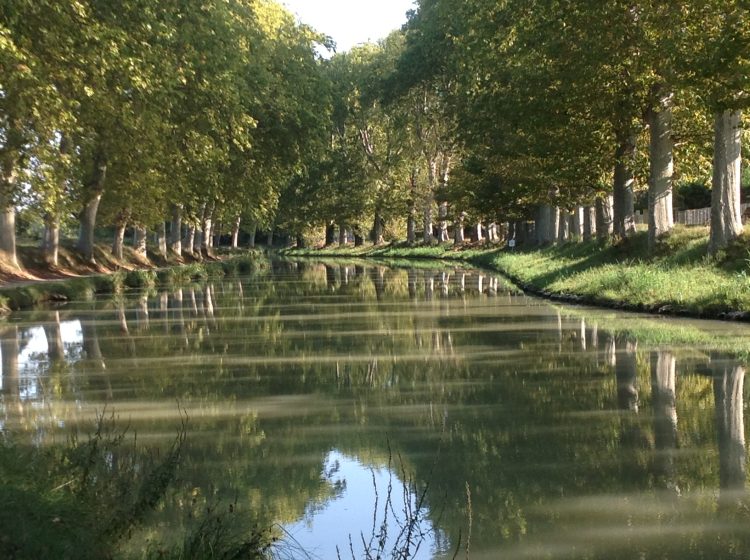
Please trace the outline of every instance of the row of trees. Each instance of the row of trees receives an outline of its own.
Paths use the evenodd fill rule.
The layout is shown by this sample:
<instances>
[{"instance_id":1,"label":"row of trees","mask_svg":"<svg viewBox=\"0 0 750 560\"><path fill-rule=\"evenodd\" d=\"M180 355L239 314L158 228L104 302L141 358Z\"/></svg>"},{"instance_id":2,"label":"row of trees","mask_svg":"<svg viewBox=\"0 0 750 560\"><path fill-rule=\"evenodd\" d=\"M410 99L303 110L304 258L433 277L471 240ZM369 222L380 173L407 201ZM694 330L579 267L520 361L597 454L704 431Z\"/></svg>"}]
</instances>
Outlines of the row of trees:
<instances>
[{"instance_id":1,"label":"row of trees","mask_svg":"<svg viewBox=\"0 0 750 560\"><path fill-rule=\"evenodd\" d=\"M145 253L147 227L157 231L160 249L166 253L168 243L174 253L210 247L216 221L236 227L243 220L251 228L271 222L281 187L299 173L300 163L325 146L328 96L315 48L328 40L299 23L279 5L267 0L206 1L166 0L127 0L115 3L96 0L4 0L0 5L0 256L5 263L17 267L15 217L19 208L44 224L44 249L49 264L56 264L61 224L80 222L78 248L88 260L93 260L94 229L99 223L115 227L114 253L121 253L126 225L134 228L137 248ZM164 221L171 221L168 240Z\"/></svg>"},{"instance_id":2,"label":"row of trees","mask_svg":"<svg viewBox=\"0 0 750 560\"><path fill-rule=\"evenodd\" d=\"M355 229L369 219L374 242L381 241L383 221L406 222L407 241L414 242L417 215L421 213L425 241L447 239L447 219L452 219L457 242L463 240L464 223L535 222L536 241L546 243L573 235L625 238L635 233L634 200L639 190L648 192L650 246L674 225L672 191L674 181L713 180L711 251L716 251L740 234L740 111L747 105L746 79L750 56L747 7L740 1L693 0L676 5L662 2L609 0L594 3L575 1L420 0L407 25L378 45L366 45L334 58L329 68L336 88L331 149L307 186L309 204L308 225L325 220Z\"/></svg>"},{"instance_id":3,"label":"row of trees","mask_svg":"<svg viewBox=\"0 0 750 560\"><path fill-rule=\"evenodd\" d=\"M253 241L256 227L287 232L304 244L307 233L326 225L326 243L345 242L349 231L361 242L369 232L375 243L404 234L409 243L447 240L450 220L456 241L462 242L466 223L476 224L476 238L498 236L497 224L534 221L536 241L546 243L574 235L625 238L635 232L634 193L648 190L650 245L673 228L672 187L674 180L704 180L713 174L711 250L718 250L742 231L739 203L741 123L750 58L748 10L740 0L692 0L675 5L646 0L575 1L419 0L405 27L376 45L363 45L325 60L316 53L330 41L301 24L272 0L190 1L129 0L112 5L98 0L4 0L0 20L0 258L15 267L15 215L20 207L45 227L43 243L48 261L55 265L61 225L81 223L77 248L91 261L96 223L115 228L114 253L120 255L126 227L133 227L136 250L145 253L147 228L156 231L160 253L209 251L218 222L237 239L242 226Z\"/></svg>"}]
</instances>

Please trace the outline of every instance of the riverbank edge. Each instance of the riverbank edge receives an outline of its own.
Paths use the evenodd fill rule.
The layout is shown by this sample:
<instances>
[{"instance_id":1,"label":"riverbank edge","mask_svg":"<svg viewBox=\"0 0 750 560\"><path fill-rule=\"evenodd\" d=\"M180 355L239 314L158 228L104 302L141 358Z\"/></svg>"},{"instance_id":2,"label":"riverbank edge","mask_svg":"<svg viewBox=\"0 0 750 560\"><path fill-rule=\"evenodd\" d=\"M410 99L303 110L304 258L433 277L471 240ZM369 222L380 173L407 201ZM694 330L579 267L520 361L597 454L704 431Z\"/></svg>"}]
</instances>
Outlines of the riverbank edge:
<instances>
[{"instance_id":1,"label":"riverbank edge","mask_svg":"<svg viewBox=\"0 0 750 560\"><path fill-rule=\"evenodd\" d=\"M0 286L0 318L14 311L32 308L45 303L62 303L76 299L90 299L97 294L119 294L129 289L153 288L159 285L179 285L215 277L221 277L238 272L247 272L252 264L256 264L266 254L259 250L245 250L241 251L218 255L205 260L186 263L179 263L158 267L154 266L148 267L140 263L135 263L136 268L110 271L104 273L51 279L42 279L6 286Z\"/></svg>"},{"instance_id":2,"label":"riverbank edge","mask_svg":"<svg viewBox=\"0 0 750 560\"><path fill-rule=\"evenodd\" d=\"M526 293L544 299L565 304L590 306L617 311L623 311L661 316L739 322L750 322L750 311L730 308L722 305L718 302L709 302L706 309L697 309L687 305L681 305L668 301L659 301L649 304L638 303L619 298L600 297L579 293L571 293L550 289L540 281L541 275L526 280L501 265L498 257L512 255L511 251L504 247L494 246L470 246L463 248L457 248L451 244L426 246L422 245L408 246L401 244L392 244L383 246L368 246L357 248L286 249L279 252L282 256L295 257L386 259L391 258L421 260L427 259L448 262L460 262L500 274ZM517 255L540 254L544 249L533 248L515 252ZM627 264L614 261L608 264L625 266ZM550 261L556 260L551 256Z\"/></svg>"}]
</instances>

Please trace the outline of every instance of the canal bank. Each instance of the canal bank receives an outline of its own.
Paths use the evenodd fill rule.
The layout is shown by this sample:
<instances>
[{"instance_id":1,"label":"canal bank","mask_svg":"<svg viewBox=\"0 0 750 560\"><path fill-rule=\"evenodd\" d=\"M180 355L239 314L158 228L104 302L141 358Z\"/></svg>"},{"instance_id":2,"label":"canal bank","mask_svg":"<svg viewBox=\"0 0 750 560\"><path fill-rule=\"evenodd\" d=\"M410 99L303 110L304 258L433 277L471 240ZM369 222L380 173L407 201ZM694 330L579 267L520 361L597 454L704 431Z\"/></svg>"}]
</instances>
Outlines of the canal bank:
<instances>
[{"instance_id":1,"label":"canal bank","mask_svg":"<svg viewBox=\"0 0 750 560\"><path fill-rule=\"evenodd\" d=\"M750 284L748 260L748 240L744 238L716 257L707 257L707 228L678 227L671 236L663 240L655 252L649 256L646 232L638 232L634 237L617 244L602 244L596 241L563 244L542 248L512 250L486 245L457 248L451 244L424 246L391 245L380 247L332 247L321 249L291 249L283 252L290 256L305 256L432 259L466 262L502 273L527 292L554 300L625 310L675 316L746 321L750 320Z\"/></svg>"}]
</instances>

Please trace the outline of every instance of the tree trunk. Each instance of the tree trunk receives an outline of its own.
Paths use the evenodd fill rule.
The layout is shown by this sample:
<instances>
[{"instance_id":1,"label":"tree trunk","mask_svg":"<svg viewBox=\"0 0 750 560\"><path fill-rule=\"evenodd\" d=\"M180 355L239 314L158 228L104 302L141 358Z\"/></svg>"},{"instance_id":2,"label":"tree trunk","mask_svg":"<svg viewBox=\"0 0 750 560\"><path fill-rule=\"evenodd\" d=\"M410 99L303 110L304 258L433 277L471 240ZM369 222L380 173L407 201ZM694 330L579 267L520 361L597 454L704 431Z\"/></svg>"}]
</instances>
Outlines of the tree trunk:
<instances>
[{"instance_id":1,"label":"tree trunk","mask_svg":"<svg viewBox=\"0 0 750 560\"><path fill-rule=\"evenodd\" d=\"M52 213L47 213L44 217L44 230L42 242L42 248L46 265L54 267L58 265L59 259L59 237L60 227L58 217Z\"/></svg>"},{"instance_id":2,"label":"tree trunk","mask_svg":"<svg viewBox=\"0 0 750 560\"><path fill-rule=\"evenodd\" d=\"M584 224L585 218L584 213L585 211L583 207L576 207L573 212L571 227L571 237L578 241L582 241L584 234Z\"/></svg>"},{"instance_id":3,"label":"tree trunk","mask_svg":"<svg viewBox=\"0 0 750 560\"><path fill-rule=\"evenodd\" d=\"M331 245L335 242L336 234L336 226L334 222L329 222L331 223L326 224L325 233L325 246L327 247Z\"/></svg>"},{"instance_id":4,"label":"tree trunk","mask_svg":"<svg viewBox=\"0 0 750 560\"><path fill-rule=\"evenodd\" d=\"M602 197L597 197L595 204L595 226L597 238L601 241L605 241L613 235L614 231L614 210L613 208L614 204L613 195L607 195Z\"/></svg>"},{"instance_id":5,"label":"tree trunk","mask_svg":"<svg viewBox=\"0 0 750 560\"><path fill-rule=\"evenodd\" d=\"M134 226L135 233L134 244L134 249L136 254L143 257L147 257L147 231L145 227L138 225Z\"/></svg>"},{"instance_id":6,"label":"tree trunk","mask_svg":"<svg viewBox=\"0 0 750 560\"><path fill-rule=\"evenodd\" d=\"M711 211L711 221L709 247L709 253L714 254L739 236L743 231L740 201L741 171L741 133L740 112L728 110L715 114L715 132Z\"/></svg>"},{"instance_id":7,"label":"tree trunk","mask_svg":"<svg viewBox=\"0 0 750 560\"><path fill-rule=\"evenodd\" d=\"M186 233L184 238L182 244L183 251L190 255L194 255L194 248L196 231L197 227L193 224L190 224L186 229Z\"/></svg>"},{"instance_id":8,"label":"tree trunk","mask_svg":"<svg viewBox=\"0 0 750 560\"><path fill-rule=\"evenodd\" d=\"M416 209L413 205L409 210L409 214L407 218L407 244L414 245L416 241Z\"/></svg>"},{"instance_id":9,"label":"tree trunk","mask_svg":"<svg viewBox=\"0 0 750 560\"><path fill-rule=\"evenodd\" d=\"M85 260L91 263L95 263L94 254L94 234L98 209L102 194L100 193L95 195L86 203L80 216L80 223L79 238L77 248Z\"/></svg>"},{"instance_id":10,"label":"tree trunk","mask_svg":"<svg viewBox=\"0 0 750 560\"><path fill-rule=\"evenodd\" d=\"M232 231L231 238L231 245L232 249L237 249L238 247L239 234L241 222L241 216L238 215L235 220Z\"/></svg>"},{"instance_id":11,"label":"tree trunk","mask_svg":"<svg viewBox=\"0 0 750 560\"><path fill-rule=\"evenodd\" d=\"M635 138L634 134L622 135L617 148L615 156L613 199L613 232L616 238L623 239L635 234L634 198L633 191L634 178L633 169L635 154Z\"/></svg>"},{"instance_id":12,"label":"tree trunk","mask_svg":"<svg viewBox=\"0 0 750 560\"><path fill-rule=\"evenodd\" d=\"M257 226L255 223L252 223L249 229L248 233L249 237L248 246L251 248L255 248L256 244L256 240Z\"/></svg>"},{"instance_id":13,"label":"tree trunk","mask_svg":"<svg viewBox=\"0 0 750 560\"><path fill-rule=\"evenodd\" d=\"M550 207L549 220L547 226L548 230L546 236L550 243L554 243L558 238L559 233L560 217L560 210L557 206Z\"/></svg>"},{"instance_id":14,"label":"tree trunk","mask_svg":"<svg viewBox=\"0 0 750 560\"><path fill-rule=\"evenodd\" d=\"M157 227L157 237L158 251L159 255L165 258L167 257L167 240L166 227L165 222L161 221Z\"/></svg>"},{"instance_id":15,"label":"tree trunk","mask_svg":"<svg viewBox=\"0 0 750 560\"><path fill-rule=\"evenodd\" d=\"M205 206L202 222L202 231L203 233L201 241L202 241L201 252L205 257L210 257L213 243L212 233L213 234L212 228L213 204Z\"/></svg>"},{"instance_id":16,"label":"tree trunk","mask_svg":"<svg viewBox=\"0 0 750 560\"><path fill-rule=\"evenodd\" d=\"M169 247L172 253L174 253L177 257L181 257L182 251L182 205L176 204L172 204L172 213L170 225Z\"/></svg>"},{"instance_id":17,"label":"tree trunk","mask_svg":"<svg viewBox=\"0 0 750 560\"><path fill-rule=\"evenodd\" d=\"M438 241L442 243L449 240L447 214L448 216L448 202L440 202L438 209Z\"/></svg>"},{"instance_id":18,"label":"tree trunk","mask_svg":"<svg viewBox=\"0 0 750 560\"><path fill-rule=\"evenodd\" d=\"M274 240L274 231L273 226L269 229L267 239L267 245L269 249L273 248Z\"/></svg>"},{"instance_id":19,"label":"tree trunk","mask_svg":"<svg viewBox=\"0 0 750 560\"><path fill-rule=\"evenodd\" d=\"M432 215L433 212L432 207L432 202L430 201L424 206L423 219L423 241L426 246L432 243L433 234Z\"/></svg>"},{"instance_id":20,"label":"tree trunk","mask_svg":"<svg viewBox=\"0 0 750 560\"><path fill-rule=\"evenodd\" d=\"M378 211L375 214L373 226L373 241L375 245L381 245L384 243L383 224L384 226L383 219Z\"/></svg>"},{"instance_id":21,"label":"tree trunk","mask_svg":"<svg viewBox=\"0 0 750 560\"><path fill-rule=\"evenodd\" d=\"M112 253L117 259L122 260L123 258L123 249L125 232L127 224L126 220L119 220L115 227L115 230L112 248Z\"/></svg>"},{"instance_id":22,"label":"tree trunk","mask_svg":"<svg viewBox=\"0 0 750 560\"><path fill-rule=\"evenodd\" d=\"M338 242L339 246L345 246L347 243L346 228L344 225L340 225L339 228L339 237Z\"/></svg>"},{"instance_id":23,"label":"tree trunk","mask_svg":"<svg viewBox=\"0 0 750 560\"><path fill-rule=\"evenodd\" d=\"M221 239L223 228L223 224L217 221L215 226L212 226L212 239L211 248L217 248L221 246Z\"/></svg>"},{"instance_id":24,"label":"tree trunk","mask_svg":"<svg viewBox=\"0 0 750 560\"><path fill-rule=\"evenodd\" d=\"M535 222L536 239L537 245L545 245L550 243L549 232L552 208L546 204L542 204L537 207Z\"/></svg>"},{"instance_id":25,"label":"tree trunk","mask_svg":"<svg viewBox=\"0 0 750 560\"><path fill-rule=\"evenodd\" d=\"M305 249L307 246L306 240L304 234L300 233L296 235L296 247L299 249Z\"/></svg>"},{"instance_id":26,"label":"tree trunk","mask_svg":"<svg viewBox=\"0 0 750 560\"><path fill-rule=\"evenodd\" d=\"M648 246L650 251L654 249L659 238L672 230L674 225L672 199L673 153L672 126L672 93L659 86L657 90L657 104L649 112L648 116L650 136L650 172L648 197L649 203Z\"/></svg>"},{"instance_id":27,"label":"tree trunk","mask_svg":"<svg viewBox=\"0 0 750 560\"><path fill-rule=\"evenodd\" d=\"M475 225L474 232L474 241L480 244L483 240L483 227L481 222L479 222Z\"/></svg>"},{"instance_id":28,"label":"tree trunk","mask_svg":"<svg viewBox=\"0 0 750 560\"><path fill-rule=\"evenodd\" d=\"M355 247L360 247L365 244L364 243L364 238L361 233L358 227L353 228L354 241Z\"/></svg>"},{"instance_id":29,"label":"tree trunk","mask_svg":"<svg viewBox=\"0 0 750 560\"><path fill-rule=\"evenodd\" d=\"M457 216L456 220L454 223L454 244L457 245L463 244L465 240L464 231L464 224L466 213L461 211ZM447 227L446 230L447 233Z\"/></svg>"},{"instance_id":30,"label":"tree trunk","mask_svg":"<svg viewBox=\"0 0 750 560\"><path fill-rule=\"evenodd\" d=\"M583 208L583 240L588 241L592 240L594 235L596 232L596 212L594 206L588 206Z\"/></svg>"},{"instance_id":31,"label":"tree trunk","mask_svg":"<svg viewBox=\"0 0 750 560\"><path fill-rule=\"evenodd\" d=\"M497 223L493 222L488 225L487 230L487 234L488 240L492 243L498 241Z\"/></svg>"},{"instance_id":32,"label":"tree trunk","mask_svg":"<svg viewBox=\"0 0 750 560\"><path fill-rule=\"evenodd\" d=\"M557 241L559 244L563 244L567 242L570 237L570 213L564 209L560 209L559 212L558 228L557 237Z\"/></svg>"},{"instance_id":33,"label":"tree trunk","mask_svg":"<svg viewBox=\"0 0 750 560\"><path fill-rule=\"evenodd\" d=\"M80 226L78 243L77 248L82 255L84 259L91 263L95 263L94 256L94 234L98 209L103 194L107 170L107 164L106 159L101 151L97 151L94 156L92 174L87 185L88 196L83 209L80 215Z\"/></svg>"}]
</instances>

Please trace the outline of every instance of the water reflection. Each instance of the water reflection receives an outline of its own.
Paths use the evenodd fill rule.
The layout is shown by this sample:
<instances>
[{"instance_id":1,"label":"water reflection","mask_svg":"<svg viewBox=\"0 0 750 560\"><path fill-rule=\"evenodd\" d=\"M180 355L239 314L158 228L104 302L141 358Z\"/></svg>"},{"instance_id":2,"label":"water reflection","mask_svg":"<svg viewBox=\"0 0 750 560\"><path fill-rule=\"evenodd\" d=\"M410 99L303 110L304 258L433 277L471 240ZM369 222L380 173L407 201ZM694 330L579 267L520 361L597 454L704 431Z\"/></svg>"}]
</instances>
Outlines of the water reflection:
<instances>
[{"instance_id":1,"label":"water reflection","mask_svg":"<svg viewBox=\"0 0 750 560\"><path fill-rule=\"evenodd\" d=\"M431 539L421 548L426 557L452 556L471 528L471 557L602 557L685 558L750 553L743 407L745 364L709 346L666 344L668 328L691 329L693 324L677 321L623 328L628 316L607 317L587 310L552 306L513 292L500 276L467 269L394 268L357 264L276 262L250 276L139 293L52 310L16 314L0 325L2 427L38 445L87 420L107 403L148 441L172 441L178 400L190 413L192 430L183 468L184 489L205 501L240 499L251 524L291 526L304 548L324 558L334 557L328 543L371 532L374 489L386 478L392 479L394 496L403 494L402 472L383 468L390 447L400 454L419 486L429 487L422 522ZM185 505L177 491L157 514L151 527L182 527Z\"/></svg>"}]
</instances>

